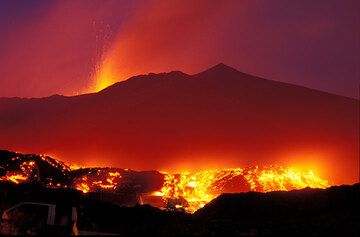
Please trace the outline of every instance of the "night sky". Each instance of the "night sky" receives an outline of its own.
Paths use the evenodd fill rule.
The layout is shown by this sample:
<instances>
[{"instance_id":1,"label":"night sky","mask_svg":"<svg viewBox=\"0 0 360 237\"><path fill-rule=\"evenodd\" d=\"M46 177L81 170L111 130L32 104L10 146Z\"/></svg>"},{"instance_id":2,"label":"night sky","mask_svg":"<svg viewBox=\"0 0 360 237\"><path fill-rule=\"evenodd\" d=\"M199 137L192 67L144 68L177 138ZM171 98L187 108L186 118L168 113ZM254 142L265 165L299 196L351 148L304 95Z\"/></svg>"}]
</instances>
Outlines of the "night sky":
<instances>
[{"instance_id":1,"label":"night sky","mask_svg":"<svg viewBox=\"0 0 360 237\"><path fill-rule=\"evenodd\" d=\"M41 97L56 94L72 95L99 90L113 83L141 73L157 72L180 70L190 74L199 72L221 61L241 71L273 80L287 82L350 97L358 98L360 71L360 13L360 0L293 1L283 0L261 1L204 1L176 0L172 1L118 0L66 1L38 0L1 0L0 8L0 96Z\"/></svg>"}]
</instances>

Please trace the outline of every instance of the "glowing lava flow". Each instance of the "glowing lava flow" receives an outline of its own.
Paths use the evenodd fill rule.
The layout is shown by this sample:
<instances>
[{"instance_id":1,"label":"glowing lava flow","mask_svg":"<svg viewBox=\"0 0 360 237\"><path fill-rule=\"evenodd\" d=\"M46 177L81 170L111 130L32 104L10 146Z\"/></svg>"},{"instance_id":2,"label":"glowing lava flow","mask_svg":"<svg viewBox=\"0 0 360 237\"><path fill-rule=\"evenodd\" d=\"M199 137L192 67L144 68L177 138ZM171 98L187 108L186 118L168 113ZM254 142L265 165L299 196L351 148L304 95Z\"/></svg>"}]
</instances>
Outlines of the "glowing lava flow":
<instances>
[{"instance_id":1,"label":"glowing lava flow","mask_svg":"<svg viewBox=\"0 0 360 237\"><path fill-rule=\"evenodd\" d=\"M161 190L163 198L168 201L168 208L173 209L182 208L191 213L202 207L222 193L231 193L249 191L267 192L274 191L286 191L295 189L299 189L307 187L316 188L325 188L330 186L329 182L314 175L313 171L309 171L304 173L290 168L286 168L279 166L272 166L262 167L257 166L244 169L226 169L210 170L194 173L185 172L178 174L165 174L165 183Z\"/></svg>"},{"instance_id":2,"label":"glowing lava flow","mask_svg":"<svg viewBox=\"0 0 360 237\"><path fill-rule=\"evenodd\" d=\"M109 168L86 168L69 164L41 155L23 155L16 153L12 153L13 157L8 158L0 164L0 171L4 174L0 177L0 181L9 181L17 184L27 182L37 182L49 188L74 188L84 193L102 191L112 192L121 195L147 196L156 197L154 205L162 208L173 209L180 209L190 213L194 212L218 196L223 193L235 193L253 191L261 192L284 191L308 187L313 188L326 188L330 186L329 182L316 176L312 170L305 172L281 166L257 166L245 168L204 170L200 172L160 173L155 171L147 172L138 172L125 169Z\"/></svg>"}]
</instances>

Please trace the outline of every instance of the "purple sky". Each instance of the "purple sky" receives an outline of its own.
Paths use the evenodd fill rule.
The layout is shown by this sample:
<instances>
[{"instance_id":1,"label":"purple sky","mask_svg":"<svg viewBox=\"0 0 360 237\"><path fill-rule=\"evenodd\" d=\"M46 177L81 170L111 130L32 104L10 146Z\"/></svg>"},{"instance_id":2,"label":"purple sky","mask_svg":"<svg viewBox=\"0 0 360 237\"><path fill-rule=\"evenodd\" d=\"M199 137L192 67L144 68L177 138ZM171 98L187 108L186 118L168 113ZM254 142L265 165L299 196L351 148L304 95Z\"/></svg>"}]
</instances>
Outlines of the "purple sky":
<instances>
[{"instance_id":1,"label":"purple sky","mask_svg":"<svg viewBox=\"0 0 360 237\"><path fill-rule=\"evenodd\" d=\"M94 85L94 75L104 65L103 60L111 60L111 72L119 75L116 80L123 80L125 76L152 71L182 70L189 73L195 73L220 62L226 63L244 72L270 79L287 82L337 94L357 98L360 74L360 0L292 1L282 0L260 1L200 1L123 0L81 0L75 1L29 0L1 0L0 7L0 96L40 97L55 94L73 95L87 91Z\"/></svg>"}]
</instances>

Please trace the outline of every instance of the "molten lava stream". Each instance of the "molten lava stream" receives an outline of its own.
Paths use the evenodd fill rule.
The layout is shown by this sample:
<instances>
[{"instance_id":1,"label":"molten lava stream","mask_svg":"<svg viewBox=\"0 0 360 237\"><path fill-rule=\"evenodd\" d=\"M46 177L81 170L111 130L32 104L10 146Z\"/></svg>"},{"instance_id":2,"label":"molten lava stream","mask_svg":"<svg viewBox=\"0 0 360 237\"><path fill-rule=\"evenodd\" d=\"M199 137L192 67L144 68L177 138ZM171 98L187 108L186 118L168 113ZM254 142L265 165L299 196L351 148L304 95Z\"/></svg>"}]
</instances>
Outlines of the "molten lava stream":
<instances>
[{"instance_id":1,"label":"molten lava stream","mask_svg":"<svg viewBox=\"0 0 360 237\"><path fill-rule=\"evenodd\" d=\"M312 170L305 172L296 169L279 166L256 166L247 168L221 169L205 170L200 172L160 173L154 171L158 177L162 177L159 183L149 185L152 187L162 187L158 189L154 188L147 195L152 196L156 203L162 205L153 205L163 208L175 210L183 210L187 212L192 213L202 207L215 198L223 193L233 193L253 191L261 192L280 191L285 191L307 187L314 188L326 188L330 186L329 182L316 176ZM143 181L134 178L137 177L136 171L132 171L113 168L86 168L67 164L63 162L44 156L40 156L41 160L57 170L61 170L64 177L69 178L67 183L62 183L62 181L52 179L55 177L42 177L40 178L41 174L38 163L33 160L24 161L17 157L12 158L12 161L18 163L12 169L7 171L0 179L0 181L9 181L17 184L25 182L40 181L50 188L73 188L81 191L84 193L102 191L106 191L120 194L121 193L136 192L133 194L144 196L145 190L135 189L142 186ZM145 180L148 183L153 181Z\"/></svg>"},{"instance_id":2,"label":"molten lava stream","mask_svg":"<svg viewBox=\"0 0 360 237\"><path fill-rule=\"evenodd\" d=\"M186 211L192 213L199 209L222 193L230 193L252 191L264 192L277 191L286 191L295 189L299 189L307 187L316 188L325 188L330 186L329 182L316 176L313 171L302 172L289 168L285 168L281 166L270 166L262 167L257 166L244 169L237 168L235 169L224 169L208 170L194 173L184 172L177 174L165 174L165 181L161 191L163 198L168 202L167 207L171 209L177 209L182 208Z\"/></svg>"}]
</instances>

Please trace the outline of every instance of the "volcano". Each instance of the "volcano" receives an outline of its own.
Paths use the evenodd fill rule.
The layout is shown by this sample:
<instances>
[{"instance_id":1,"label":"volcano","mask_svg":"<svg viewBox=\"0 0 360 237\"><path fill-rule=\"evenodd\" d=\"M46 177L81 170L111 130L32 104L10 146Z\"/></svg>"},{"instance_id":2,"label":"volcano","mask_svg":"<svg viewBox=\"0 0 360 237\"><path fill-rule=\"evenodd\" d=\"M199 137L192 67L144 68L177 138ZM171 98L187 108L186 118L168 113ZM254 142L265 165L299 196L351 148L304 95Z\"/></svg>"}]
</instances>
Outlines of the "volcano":
<instances>
[{"instance_id":1,"label":"volcano","mask_svg":"<svg viewBox=\"0 0 360 237\"><path fill-rule=\"evenodd\" d=\"M223 64L219 64L201 73L190 75L177 71L167 73L140 75L115 84L97 93L67 97L58 95L42 98L0 98L0 143L2 149L13 150L29 153L46 153L66 162L87 166L124 167L137 170L173 170L242 167L273 164L302 166L307 165L316 167L322 176L338 184L357 182L359 169L359 123L359 100L331 94L299 86L269 80L246 74Z\"/></svg>"}]
</instances>

